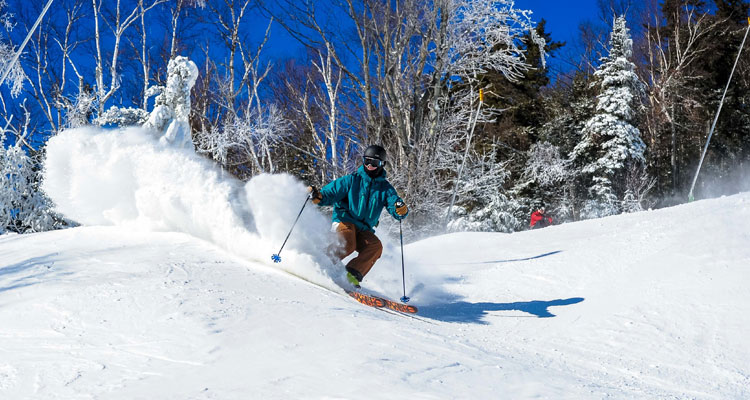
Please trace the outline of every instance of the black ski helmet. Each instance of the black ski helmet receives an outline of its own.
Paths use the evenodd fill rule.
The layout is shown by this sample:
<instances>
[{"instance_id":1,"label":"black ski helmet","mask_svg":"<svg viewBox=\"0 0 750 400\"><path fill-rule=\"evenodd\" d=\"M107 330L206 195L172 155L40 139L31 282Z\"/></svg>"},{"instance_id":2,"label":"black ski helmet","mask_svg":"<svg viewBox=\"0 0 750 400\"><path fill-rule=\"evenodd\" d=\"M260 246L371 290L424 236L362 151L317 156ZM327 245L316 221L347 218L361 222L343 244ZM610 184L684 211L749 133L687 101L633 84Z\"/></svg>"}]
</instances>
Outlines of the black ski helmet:
<instances>
[{"instance_id":1,"label":"black ski helmet","mask_svg":"<svg viewBox=\"0 0 750 400\"><path fill-rule=\"evenodd\" d=\"M384 164L387 160L387 155L386 150L382 147L378 145L371 145L367 147L364 153L364 157L375 158L381 160Z\"/></svg>"},{"instance_id":2,"label":"black ski helmet","mask_svg":"<svg viewBox=\"0 0 750 400\"><path fill-rule=\"evenodd\" d=\"M363 163L372 165L370 166L375 166L372 162L366 159L373 159L380 160L379 164L375 170L369 170L365 167L365 171L370 177L374 178L381 175L383 171L385 164L387 160L386 150L382 146L376 145L371 145L365 149L363 157Z\"/></svg>"}]
</instances>

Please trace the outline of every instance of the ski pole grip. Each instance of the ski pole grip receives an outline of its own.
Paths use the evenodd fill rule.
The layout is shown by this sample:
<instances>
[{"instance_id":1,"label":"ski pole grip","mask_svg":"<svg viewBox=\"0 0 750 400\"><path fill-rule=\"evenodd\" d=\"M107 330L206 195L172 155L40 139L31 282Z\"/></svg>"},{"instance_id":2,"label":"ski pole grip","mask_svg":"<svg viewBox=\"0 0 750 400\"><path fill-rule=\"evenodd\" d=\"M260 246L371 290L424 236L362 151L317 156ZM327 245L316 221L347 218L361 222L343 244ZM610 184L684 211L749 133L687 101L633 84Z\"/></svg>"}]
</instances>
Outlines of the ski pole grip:
<instances>
[{"instance_id":1,"label":"ski pole grip","mask_svg":"<svg viewBox=\"0 0 750 400\"><path fill-rule=\"evenodd\" d=\"M309 186L308 189L308 200L312 200L313 204L317 204L322 200L322 196L319 191L315 186Z\"/></svg>"}]
</instances>

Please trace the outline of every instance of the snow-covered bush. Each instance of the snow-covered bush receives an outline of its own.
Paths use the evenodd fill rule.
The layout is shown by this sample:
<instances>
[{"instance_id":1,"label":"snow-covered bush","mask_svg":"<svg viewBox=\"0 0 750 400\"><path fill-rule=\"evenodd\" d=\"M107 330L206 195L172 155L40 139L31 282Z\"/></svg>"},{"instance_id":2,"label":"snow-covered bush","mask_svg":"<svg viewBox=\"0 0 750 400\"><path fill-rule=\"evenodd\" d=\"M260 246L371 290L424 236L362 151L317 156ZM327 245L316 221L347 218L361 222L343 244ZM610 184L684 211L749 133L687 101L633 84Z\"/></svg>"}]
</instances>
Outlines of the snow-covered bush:
<instances>
[{"instance_id":1,"label":"snow-covered bush","mask_svg":"<svg viewBox=\"0 0 750 400\"><path fill-rule=\"evenodd\" d=\"M518 202L513 198L503 193L498 193L490 202L483 205L479 208L470 210L463 206L454 206L451 220L448 224L447 231L453 231L507 232L508 233L523 230L527 222L523 210L523 205Z\"/></svg>"},{"instance_id":2,"label":"snow-covered bush","mask_svg":"<svg viewBox=\"0 0 750 400\"><path fill-rule=\"evenodd\" d=\"M507 168L507 163L499 163L494 160L494 146L488 151L479 155L472 155L466 160L465 173L459 184L459 194L455 212L451 211L451 220L448 225L448 229L454 231L461 230L511 232L522 229L523 221L519 217L520 205L504 191L503 187L510 174Z\"/></svg>"},{"instance_id":3,"label":"snow-covered bush","mask_svg":"<svg viewBox=\"0 0 750 400\"><path fill-rule=\"evenodd\" d=\"M617 197L612 191L612 186L611 182L608 178L599 176L594 176L592 185L589 189L589 197L585 202L580 214L581 219L590 219L603 217L618 214L620 211L620 203Z\"/></svg>"},{"instance_id":4,"label":"snow-covered bush","mask_svg":"<svg viewBox=\"0 0 750 400\"><path fill-rule=\"evenodd\" d=\"M25 233L46 231L62 227L65 223L60 216L56 215L51 209L51 203L39 189L40 175L37 162L25 152L20 141L6 148L0 147L0 233L9 232ZM4 142L5 136L3 133L0 137L0 143Z\"/></svg>"},{"instance_id":5,"label":"snow-covered bush","mask_svg":"<svg viewBox=\"0 0 750 400\"><path fill-rule=\"evenodd\" d=\"M570 161L562 156L559 147L547 142L539 142L532 145L527 155L526 163L519 179L511 192L513 196L520 203L524 221L528 222L531 212L539 207L544 206L557 222L571 219L572 215L571 183L572 173L570 167Z\"/></svg>"},{"instance_id":6,"label":"snow-covered bush","mask_svg":"<svg viewBox=\"0 0 750 400\"><path fill-rule=\"evenodd\" d=\"M68 128L74 128L90 124L90 117L96 108L96 94L91 90L81 87L79 87L79 92L74 101L66 100L65 111L66 120L65 127Z\"/></svg>"},{"instance_id":7,"label":"snow-covered bush","mask_svg":"<svg viewBox=\"0 0 750 400\"><path fill-rule=\"evenodd\" d=\"M155 106L143 127L155 130L160 136L160 142L181 148L194 149L189 119L191 107L190 92L198 77L198 67L186 57L179 56L169 61L167 72L167 86L158 88L159 93L155 100ZM150 94L155 92L151 89Z\"/></svg>"},{"instance_id":8,"label":"snow-covered bush","mask_svg":"<svg viewBox=\"0 0 750 400\"><path fill-rule=\"evenodd\" d=\"M522 180L535 182L539 185L544 187L562 183L569 177L570 173L569 166L571 162L561 156L559 148L547 142L544 141L533 144L528 152L528 157L525 168L522 175Z\"/></svg>"},{"instance_id":9,"label":"snow-covered bush","mask_svg":"<svg viewBox=\"0 0 750 400\"><path fill-rule=\"evenodd\" d=\"M95 120L95 123L101 126L116 126L120 127L142 125L148 121L149 113L141 109L135 108L120 108L116 106L113 106L106 111Z\"/></svg>"},{"instance_id":10,"label":"snow-covered bush","mask_svg":"<svg viewBox=\"0 0 750 400\"><path fill-rule=\"evenodd\" d=\"M208 132L199 132L196 136L197 151L210 157L242 179L247 178L251 175L266 172L272 173L277 171L272 156L273 147L283 138L289 134L291 129L291 124L273 103L266 110L253 109L240 116L233 117L223 125L223 129L215 128ZM235 170L235 166L252 165L252 171L242 172Z\"/></svg>"},{"instance_id":11,"label":"snow-covered bush","mask_svg":"<svg viewBox=\"0 0 750 400\"><path fill-rule=\"evenodd\" d=\"M626 177L626 191L622 203L622 210L625 212L636 212L651 208L655 204L654 200L649 198L649 193L656 184L656 179L649 176L646 172L645 167L641 166L631 166Z\"/></svg>"}]
</instances>

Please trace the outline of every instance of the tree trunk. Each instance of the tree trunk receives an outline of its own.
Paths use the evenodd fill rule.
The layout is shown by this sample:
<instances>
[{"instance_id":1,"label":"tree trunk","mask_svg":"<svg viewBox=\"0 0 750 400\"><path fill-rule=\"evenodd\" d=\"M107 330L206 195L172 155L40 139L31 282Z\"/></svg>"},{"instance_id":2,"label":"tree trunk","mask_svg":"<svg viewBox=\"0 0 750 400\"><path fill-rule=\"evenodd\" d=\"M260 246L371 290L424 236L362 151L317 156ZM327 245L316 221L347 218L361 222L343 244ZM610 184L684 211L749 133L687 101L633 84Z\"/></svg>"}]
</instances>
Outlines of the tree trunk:
<instances>
[{"instance_id":1,"label":"tree trunk","mask_svg":"<svg viewBox=\"0 0 750 400\"><path fill-rule=\"evenodd\" d=\"M677 162L677 128L675 128L674 109L674 103L672 103L672 108L670 111L672 115L672 123L670 124L672 128L672 152L670 161L672 166L672 193L673 195L677 194L677 188L679 181Z\"/></svg>"}]
</instances>

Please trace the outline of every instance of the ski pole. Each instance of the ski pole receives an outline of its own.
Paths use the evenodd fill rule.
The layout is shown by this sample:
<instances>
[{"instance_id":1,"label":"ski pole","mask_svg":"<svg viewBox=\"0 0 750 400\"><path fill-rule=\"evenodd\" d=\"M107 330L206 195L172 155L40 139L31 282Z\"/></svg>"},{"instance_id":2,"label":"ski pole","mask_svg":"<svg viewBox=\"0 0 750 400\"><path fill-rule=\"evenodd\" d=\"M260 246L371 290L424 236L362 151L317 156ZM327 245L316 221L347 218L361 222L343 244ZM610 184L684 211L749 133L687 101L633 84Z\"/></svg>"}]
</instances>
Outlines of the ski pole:
<instances>
[{"instance_id":1,"label":"ski pole","mask_svg":"<svg viewBox=\"0 0 750 400\"><path fill-rule=\"evenodd\" d=\"M404 296L400 299L403 303L407 303L410 299L410 298L406 296L405 285L405 272L404 263L403 242L402 223L400 219L399 222L400 238L401 246L401 250L402 272L402 279Z\"/></svg>"},{"instance_id":2,"label":"ski pole","mask_svg":"<svg viewBox=\"0 0 750 400\"><path fill-rule=\"evenodd\" d=\"M276 263L281 262L280 254L284 247L291 234L303 211L307 203L312 197L312 193L308 195L292 226L283 243L278 253L272 255L272 260Z\"/></svg>"}]
</instances>

